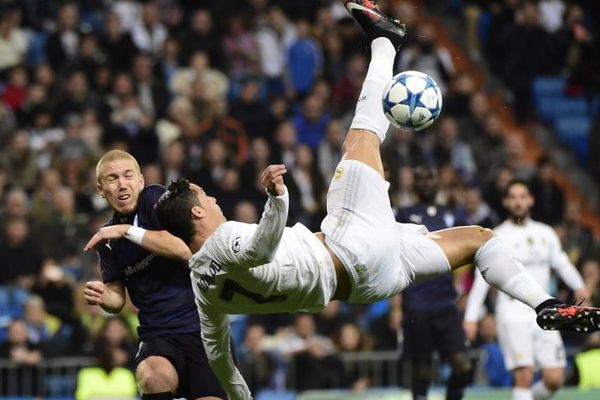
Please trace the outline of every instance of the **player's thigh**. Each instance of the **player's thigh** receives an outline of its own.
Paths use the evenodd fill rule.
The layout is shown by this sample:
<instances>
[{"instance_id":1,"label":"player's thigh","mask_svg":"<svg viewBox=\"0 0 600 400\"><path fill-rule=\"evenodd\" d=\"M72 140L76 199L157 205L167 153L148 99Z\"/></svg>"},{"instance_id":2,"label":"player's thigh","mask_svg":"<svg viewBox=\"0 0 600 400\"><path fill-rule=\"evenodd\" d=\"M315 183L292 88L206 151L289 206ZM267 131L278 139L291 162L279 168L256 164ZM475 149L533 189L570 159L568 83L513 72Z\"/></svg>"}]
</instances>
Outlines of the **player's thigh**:
<instances>
[{"instance_id":1,"label":"player's thigh","mask_svg":"<svg viewBox=\"0 0 600 400\"><path fill-rule=\"evenodd\" d=\"M467 353L465 332L462 326L462 318L458 309L455 305L443 309L437 310L432 321L432 324L436 346L442 358L450 360L452 354Z\"/></svg>"},{"instance_id":2,"label":"player's thigh","mask_svg":"<svg viewBox=\"0 0 600 400\"><path fill-rule=\"evenodd\" d=\"M508 370L512 370L519 367L534 367L534 334L533 329L535 328L529 321L520 322L522 321L512 322L498 321L497 326L498 340L504 357L505 365Z\"/></svg>"},{"instance_id":3,"label":"player's thigh","mask_svg":"<svg viewBox=\"0 0 600 400\"><path fill-rule=\"evenodd\" d=\"M446 229L432 232L428 235L441 249L447 258L452 270L467 265L472 264L476 253L482 245L495 235L491 230L477 226L465 226Z\"/></svg>"},{"instance_id":4,"label":"player's thigh","mask_svg":"<svg viewBox=\"0 0 600 400\"><path fill-rule=\"evenodd\" d=\"M220 399L227 399L226 395L218 379L210 367L202 341L199 334L185 334L178 337L178 345L185 356L185 369L181 372L180 385L180 394L189 399L201 399L205 400Z\"/></svg>"},{"instance_id":5,"label":"player's thigh","mask_svg":"<svg viewBox=\"0 0 600 400\"><path fill-rule=\"evenodd\" d=\"M434 340L431 323L431 317L428 310L424 309L422 310L406 310L404 314L403 319L404 351L407 357L412 360L430 360L434 350Z\"/></svg>"},{"instance_id":6,"label":"player's thigh","mask_svg":"<svg viewBox=\"0 0 600 400\"><path fill-rule=\"evenodd\" d=\"M560 333L557 331L545 331L540 328L535 330L534 348L535 360L541 369L563 369L566 365L566 358L564 345Z\"/></svg>"}]
</instances>

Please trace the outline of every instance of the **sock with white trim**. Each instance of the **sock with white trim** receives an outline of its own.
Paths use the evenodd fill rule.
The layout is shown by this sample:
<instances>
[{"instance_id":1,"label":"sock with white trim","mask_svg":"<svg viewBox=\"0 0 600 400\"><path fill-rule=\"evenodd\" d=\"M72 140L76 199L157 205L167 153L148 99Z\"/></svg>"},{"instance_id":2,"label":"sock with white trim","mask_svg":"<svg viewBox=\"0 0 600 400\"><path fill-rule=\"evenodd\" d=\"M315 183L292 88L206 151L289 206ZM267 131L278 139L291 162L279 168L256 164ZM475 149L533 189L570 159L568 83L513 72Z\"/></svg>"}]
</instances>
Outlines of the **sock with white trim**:
<instances>
[{"instance_id":1,"label":"sock with white trim","mask_svg":"<svg viewBox=\"0 0 600 400\"><path fill-rule=\"evenodd\" d=\"M514 387L512 393L513 397L511 398L514 400L534 400L534 398L531 389L527 388L524 388Z\"/></svg>"},{"instance_id":2,"label":"sock with white trim","mask_svg":"<svg viewBox=\"0 0 600 400\"><path fill-rule=\"evenodd\" d=\"M361 92L357 102L356 111L350 129L364 129L373 132L383 142L390 124L383 112L382 100L383 90L393 76L393 67L396 51L390 40L383 37L375 38L371 43L371 59L366 77L363 83Z\"/></svg>"}]
</instances>

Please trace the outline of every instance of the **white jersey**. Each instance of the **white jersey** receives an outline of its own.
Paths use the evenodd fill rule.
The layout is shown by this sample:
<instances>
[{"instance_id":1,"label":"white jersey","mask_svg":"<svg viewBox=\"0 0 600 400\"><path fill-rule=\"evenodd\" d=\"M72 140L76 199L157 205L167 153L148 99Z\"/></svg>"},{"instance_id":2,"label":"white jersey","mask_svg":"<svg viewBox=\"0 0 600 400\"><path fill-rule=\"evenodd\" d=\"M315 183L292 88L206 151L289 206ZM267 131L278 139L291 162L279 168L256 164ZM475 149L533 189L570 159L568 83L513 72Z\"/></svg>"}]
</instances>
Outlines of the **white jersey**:
<instances>
[{"instance_id":1,"label":"white jersey","mask_svg":"<svg viewBox=\"0 0 600 400\"><path fill-rule=\"evenodd\" d=\"M528 219L526 223L518 225L509 220L505 221L494 230L497 235L511 250L514 257L521 262L536 282L546 291L550 290L551 269L553 269L571 289L576 290L584 287L584 283L578 272L562 249L558 236L550 226L539 222ZM535 311L528 306L499 291L496 306L496 316L499 321L535 321ZM465 315L465 321L476 321L489 287L477 268L475 281L468 300Z\"/></svg>"},{"instance_id":2,"label":"white jersey","mask_svg":"<svg viewBox=\"0 0 600 400\"><path fill-rule=\"evenodd\" d=\"M289 201L287 192L281 196L269 196L264 212L258 225L229 221L222 224L205 242L199 251L194 254L189 262L193 287L200 316L203 343L212 368L220 380L230 399L250 399L250 393L243 379L232 360L229 341L230 335L227 314L272 313L304 311L317 312L327 305L335 290L336 284L334 265L328 251L319 239L303 225L297 224L291 228L285 227Z\"/></svg>"}]
</instances>

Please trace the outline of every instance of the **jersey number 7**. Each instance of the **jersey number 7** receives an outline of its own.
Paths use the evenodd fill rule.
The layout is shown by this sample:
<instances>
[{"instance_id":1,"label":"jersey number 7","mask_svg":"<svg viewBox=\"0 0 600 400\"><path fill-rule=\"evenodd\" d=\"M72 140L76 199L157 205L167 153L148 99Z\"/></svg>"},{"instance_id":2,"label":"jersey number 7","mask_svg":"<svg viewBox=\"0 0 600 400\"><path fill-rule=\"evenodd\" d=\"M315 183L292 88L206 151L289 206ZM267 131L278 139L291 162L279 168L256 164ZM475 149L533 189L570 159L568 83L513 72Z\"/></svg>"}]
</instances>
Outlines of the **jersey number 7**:
<instances>
[{"instance_id":1,"label":"jersey number 7","mask_svg":"<svg viewBox=\"0 0 600 400\"><path fill-rule=\"evenodd\" d=\"M274 303L279 303L284 301L287 299L287 295L273 295L266 297L260 294L248 291L235 281L230 279L225 279L223 284L221 293L220 298L227 302L232 301L234 293L237 293L246 297L252 300L257 304Z\"/></svg>"}]
</instances>

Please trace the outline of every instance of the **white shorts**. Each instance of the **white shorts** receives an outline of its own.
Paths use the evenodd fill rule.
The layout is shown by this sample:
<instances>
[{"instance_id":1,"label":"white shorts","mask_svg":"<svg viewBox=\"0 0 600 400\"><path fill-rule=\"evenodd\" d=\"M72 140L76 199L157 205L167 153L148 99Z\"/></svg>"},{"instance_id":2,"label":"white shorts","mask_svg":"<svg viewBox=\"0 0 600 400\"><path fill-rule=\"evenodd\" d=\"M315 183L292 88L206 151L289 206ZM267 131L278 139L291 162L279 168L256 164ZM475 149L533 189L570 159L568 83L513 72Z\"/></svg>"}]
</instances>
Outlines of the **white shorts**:
<instances>
[{"instance_id":1,"label":"white shorts","mask_svg":"<svg viewBox=\"0 0 600 400\"><path fill-rule=\"evenodd\" d=\"M389 198L388 192L389 184L375 170L363 163L355 160L344 160L338 164L330 185L327 197L327 215L321 225L327 244L340 259L348 272L353 285L349 300L352 303L370 303L390 297L400 292L414 280L416 275L448 272L450 268L448 261L441 249L434 241L426 236L427 230L423 226L411 224L400 224L396 222Z\"/></svg>"},{"instance_id":2,"label":"white shorts","mask_svg":"<svg viewBox=\"0 0 600 400\"><path fill-rule=\"evenodd\" d=\"M526 366L544 368L556 368L565 367L566 363L564 346L559 331L544 331L533 321L517 321L515 322L498 322L497 329L499 343L503 352L505 364L508 370Z\"/></svg>"}]
</instances>

